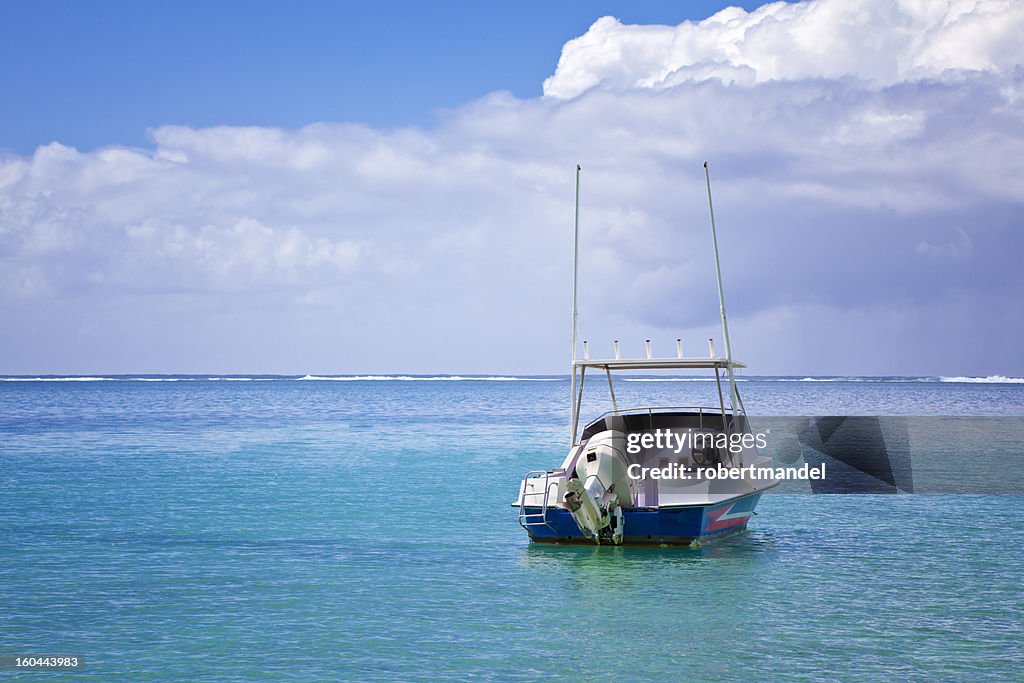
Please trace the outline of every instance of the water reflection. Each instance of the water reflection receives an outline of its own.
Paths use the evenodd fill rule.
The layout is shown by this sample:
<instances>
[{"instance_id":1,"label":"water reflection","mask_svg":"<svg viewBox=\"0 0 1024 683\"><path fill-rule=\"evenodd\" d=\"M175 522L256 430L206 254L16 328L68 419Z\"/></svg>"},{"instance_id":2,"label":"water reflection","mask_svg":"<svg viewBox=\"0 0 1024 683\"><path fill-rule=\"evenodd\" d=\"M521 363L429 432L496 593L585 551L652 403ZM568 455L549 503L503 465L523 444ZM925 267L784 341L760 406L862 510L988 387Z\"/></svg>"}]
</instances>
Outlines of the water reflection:
<instances>
[{"instance_id":1,"label":"water reflection","mask_svg":"<svg viewBox=\"0 0 1024 683\"><path fill-rule=\"evenodd\" d=\"M522 563L525 568L534 570L555 569L600 574L609 579L619 576L627 577L634 572L648 571L653 568L685 571L701 567L710 562L728 561L734 566L752 565L761 560L766 553L775 549L775 539L769 530L748 530L721 540L703 544L697 547L664 545L638 546L633 545L619 546L564 545L530 543L522 549Z\"/></svg>"}]
</instances>

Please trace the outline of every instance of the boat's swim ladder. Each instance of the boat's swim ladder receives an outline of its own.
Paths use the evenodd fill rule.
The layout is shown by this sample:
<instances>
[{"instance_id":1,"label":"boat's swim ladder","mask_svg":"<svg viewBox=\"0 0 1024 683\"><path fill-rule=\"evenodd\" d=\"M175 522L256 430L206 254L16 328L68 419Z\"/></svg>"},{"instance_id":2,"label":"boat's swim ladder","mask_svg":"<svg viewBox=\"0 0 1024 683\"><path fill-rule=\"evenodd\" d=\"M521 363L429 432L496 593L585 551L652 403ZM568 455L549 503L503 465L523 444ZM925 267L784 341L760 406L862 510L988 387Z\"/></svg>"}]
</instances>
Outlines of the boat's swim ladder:
<instances>
[{"instance_id":1,"label":"boat's swim ladder","mask_svg":"<svg viewBox=\"0 0 1024 683\"><path fill-rule=\"evenodd\" d=\"M547 513L551 500L551 489L553 485L557 488L556 480L565 476L565 472L549 472L545 470L532 470L524 477L520 493L519 522L522 527L528 531L532 527L546 526L553 530L549 522ZM530 490L529 482L543 477L544 481L543 491ZM537 507L539 502L540 512L527 513L526 507ZM528 496L534 502L527 504Z\"/></svg>"}]
</instances>

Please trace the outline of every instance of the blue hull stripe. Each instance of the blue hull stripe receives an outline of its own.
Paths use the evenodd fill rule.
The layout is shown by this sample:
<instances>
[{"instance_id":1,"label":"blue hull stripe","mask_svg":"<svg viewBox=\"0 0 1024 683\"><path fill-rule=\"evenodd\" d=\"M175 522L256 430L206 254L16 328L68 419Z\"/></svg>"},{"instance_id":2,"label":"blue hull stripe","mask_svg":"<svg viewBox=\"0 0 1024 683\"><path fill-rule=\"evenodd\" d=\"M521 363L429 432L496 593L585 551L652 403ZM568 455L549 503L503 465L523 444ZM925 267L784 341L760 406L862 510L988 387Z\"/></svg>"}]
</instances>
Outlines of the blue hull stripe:
<instances>
[{"instance_id":1,"label":"blue hull stripe","mask_svg":"<svg viewBox=\"0 0 1024 683\"><path fill-rule=\"evenodd\" d=\"M706 539L744 529L762 494L757 493L710 506L694 506L652 509L631 509L623 511L625 532L624 543L688 543L694 540ZM546 517L547 524L532 525L528 527L531 539L538 542L590 542L583 535L569 511L561 508L549 508ZM527 507L526 513L540 515L540 507Z\"/></svg>"}]
</instances>

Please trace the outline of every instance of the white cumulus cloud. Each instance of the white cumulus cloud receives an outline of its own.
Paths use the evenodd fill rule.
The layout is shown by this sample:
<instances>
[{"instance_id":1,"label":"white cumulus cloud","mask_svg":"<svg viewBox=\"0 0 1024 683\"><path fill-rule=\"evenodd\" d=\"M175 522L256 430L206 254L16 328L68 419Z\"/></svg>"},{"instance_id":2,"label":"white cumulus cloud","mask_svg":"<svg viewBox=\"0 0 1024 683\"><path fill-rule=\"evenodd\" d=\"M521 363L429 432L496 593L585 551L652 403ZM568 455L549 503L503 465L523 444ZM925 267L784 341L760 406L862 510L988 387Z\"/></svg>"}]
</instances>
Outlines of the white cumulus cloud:
<instances>
[{"instance_id":1,"label":"white cumulus cloud","mask_svg":"<svg viewBox=\"0 0 1024 683\"><path fill-rule=\"evenodd\" d=\"M1024 62L1024 4L1010 0L819 0L796 3L774 2L750 12L732 6L700 22L687 21L675 26L626 26L613 17L602 17L583 35L565 44L555 74L543 83L546 96L572 98L593 87L663 89L689 81L715 79L747 85L773 80L857 78L879 85L932 78L956 78L961 71L999 71Z\"/></svg>"}]
</instances>

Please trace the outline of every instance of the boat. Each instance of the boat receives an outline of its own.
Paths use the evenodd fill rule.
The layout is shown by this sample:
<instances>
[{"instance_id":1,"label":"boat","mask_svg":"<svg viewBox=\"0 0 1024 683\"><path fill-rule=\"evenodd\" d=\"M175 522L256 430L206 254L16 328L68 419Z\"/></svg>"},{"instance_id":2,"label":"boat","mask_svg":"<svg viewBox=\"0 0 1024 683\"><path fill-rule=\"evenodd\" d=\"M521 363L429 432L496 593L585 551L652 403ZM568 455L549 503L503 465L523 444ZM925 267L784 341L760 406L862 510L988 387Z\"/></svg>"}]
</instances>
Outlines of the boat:
<instances>
[{"instance_id":1,"label":"boat","mask_svg":"<svg viewBox=\"0 0 1024 683\"><path fill-rule=\"evenodd\" d=\"M681 339L676 339L676 357L653 357L650 339L645 342L646 358L623 358L617 340L611 357L591 358L587 340L582 342L582 358L578 354L579 187L581 167L576 167L576 203L572 321L571 447L559 468L529 471L521 481L517 502L518 520L533 543L697 545L745 530L763 493L779 484L770 458L764 454L766 435L752 433L736 382L735 370L747 367L732 357L724 297L708 165L704 163L725 355L717 355L713 338L708 340L708 357L684 357ZM619 408L611 375L616 372L646 373L665 370L710 371L714 376L718 405ZM588 370L606 376L612 409L579 428L584 385Z\"/></svg>"}]
</instances>

